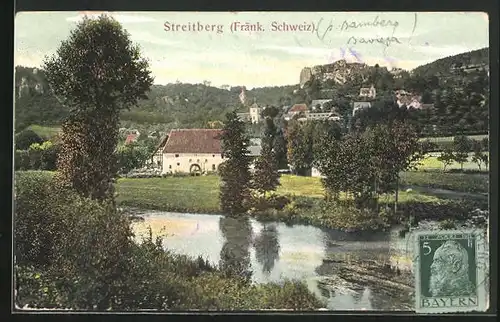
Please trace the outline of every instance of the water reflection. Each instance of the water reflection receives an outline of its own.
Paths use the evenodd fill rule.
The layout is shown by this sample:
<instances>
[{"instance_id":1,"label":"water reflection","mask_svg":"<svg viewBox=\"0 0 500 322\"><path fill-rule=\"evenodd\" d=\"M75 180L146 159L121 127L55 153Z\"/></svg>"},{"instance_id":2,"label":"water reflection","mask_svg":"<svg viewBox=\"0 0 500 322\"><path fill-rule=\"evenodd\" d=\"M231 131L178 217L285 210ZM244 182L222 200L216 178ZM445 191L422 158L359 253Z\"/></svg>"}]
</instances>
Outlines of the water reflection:
<instances>
[{"instance_id":1,"label":"water reflection","mask_svg":"<svg viewBox=\"0 0 500 322\"><path fill-rule=\"evenodd\" d=\"M167 213L163 212L149 212L145 217L145 222L134 224L134 230L139 233L146 225L165 227L169 234L164 240L164 246L172 251L196 257L200 255L224 269L227 274L242 276L256 283L278 282L286 278L304 281L310 290L328 301L327 309L338 310L406 310L414 301L409 298L407 289L394 289L390 284L395 278L389 277L389 283L381 283L379 279L371 279L372 273L376 273L374 269L363 267L359 263L389 263L397 252L404 253L406 243L404 239L399 240L389 233L364 234L353 234L301 225L288 226L282 223L261 223L254 220L229 218L213 215Z\"/></svg>"},{"instance_id":2,"label":"water reflection","mask_svg":"<svg viewBox=\"0 0 500 322\"><path fill-rule=\"evenodd\" d=\"M272 224L265 224L259 235L255 239L253 244L255 249L256 257L257 262L262 265L262 272L268 276L274 268L275 264L279 259L279 253L280 249L278 233L276 225Z\"/></svg>"},{"instance_id":3,"label":"water reflection","mask_svg":"<svg viewBox=\"0 0 500 322\"><path fill-rule=\"evenodd\" d=\"M252 227L248 218L241 218L221 217L219 221L219 228L224 238L224 242L220 254L220 260L219 265L224 272L230 276L239 277L249 281L252 275L250 257L250 249L252 238Z\"/></svg>"}]
</instances>

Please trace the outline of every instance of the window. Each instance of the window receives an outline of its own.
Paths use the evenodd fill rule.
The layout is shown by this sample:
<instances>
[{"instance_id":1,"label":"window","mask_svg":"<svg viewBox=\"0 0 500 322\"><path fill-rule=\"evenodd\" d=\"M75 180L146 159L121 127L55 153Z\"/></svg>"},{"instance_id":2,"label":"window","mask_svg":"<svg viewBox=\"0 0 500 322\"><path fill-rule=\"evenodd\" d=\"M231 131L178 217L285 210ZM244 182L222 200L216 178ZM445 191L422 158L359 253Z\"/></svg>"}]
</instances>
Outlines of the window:
<instances>
[{"instance_id":1,"label":"window","mask_svg":"<svg viewBox=\"0 0 500 322\"><path fill-rule=\"evenodd\" d=\"M180 163L178 161L177 166L180 166Z\"/></svg>"},{"instance_id":2,"label":"window","mask_svg":"<svg viewBox=\"0 0 500 322\"><path fill-rule=\"evenodd\" d=\"M172 165L169 165L169 169L173 168L172 167Z\"/></svg>"},{"instance_id":3,"label":"window","mask_svg":"<svg viewBox=\"0 0 500 322\"><path fill-rule=\"evenodd\" d=\"M179 154L175 154L175 157L179 157Z\"/></svg>"},{"instance_id":4,"label":"window","mask_svg":"<svg viewBox=\"0 0 500 322\"><path fill-rule=\"evenodd\" d=\"M224 159L224 154L221 154L221 158Z\"/></svg>"},{"instance_id":5,"label":"window","mask_svg":"<svg viewBox=\"0 0 500 322\"><path fill-rule=\"evenodd\" d=\"M201 162L199 161L201 160L197 159L197 163Z\"/></svg>"},{"instance_id":6,"label":"window","mask_svg":"<svg viewBox=\"0 0 500 322\"><path fill-rule=\"evenodd\" d=\"M212 170L215 171L216 170L216 166L214 163L212 166Z\"/></svg>"},{"instance_id":7,"label":"window","mask_svg":"<svg viewBox=\"0 0 500 322\"><path fill-rule=\"evenodd\" d=\"M205 159L205 163L209 162L207 161L209 160Z\"/></svg>"},{"instance_id":8,"label":"window","mask_svg":"<svg viewBox=\"0 0 500 322\"><path fill-rule=\"evenodd\" d=\"M215 158L215 155L212 155L213 158Z\"/></svg>"},{"instance_id":9,"label":"window","mask_svg":"<svg viewBox=\"0 0 500 322\"><path fill-rule=\"evenodd\" d=\"M161 164L161 162L159 161L157 161L157 166L160 166Z\"/></svg>"},{"instance_id":10,"label":"window","mask_svg":"<svg viewBox=\"0 0 500 322\"><path fill-rule=\"evenodd\" d=\"M189 159L189 163L193 162L192 161L192 159Z\"/></svg>"}]
</instances>

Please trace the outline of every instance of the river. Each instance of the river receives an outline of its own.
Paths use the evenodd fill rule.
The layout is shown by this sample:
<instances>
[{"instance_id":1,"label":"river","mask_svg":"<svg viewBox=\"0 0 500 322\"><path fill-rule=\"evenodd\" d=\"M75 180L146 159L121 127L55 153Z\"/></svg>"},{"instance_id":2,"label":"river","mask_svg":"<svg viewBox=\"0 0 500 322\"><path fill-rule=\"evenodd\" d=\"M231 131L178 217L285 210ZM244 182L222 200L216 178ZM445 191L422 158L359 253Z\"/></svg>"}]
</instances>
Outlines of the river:
<instances>
[{"instance_id":1,"label":"river","mask_svg":"<svg viewBox=\"0 0 500 322\"><path fill-rule=\"evenodd\" d=\"M412 266L405 262L406 240L398 236L397 230L383 233L350 233L301 225L288 226L283 223L261 223L251 219L245 223L217 215L187 214L148 211L140 214L144 221L134 222L133 227L137 239L146 232L147 227L151 226L154 235L166 234L163 241L165 247L175 252L196 257L200 255L215 264L219 264L223 248L248 260L253 282L257 283L278 282L284 278L301 280L307 284L310 290L326 301L328 310L390 310L409 311L413 308L411 272L404 269ZM398 266L401 270L386 271L389 265Z\"/></svg>"}]
</instances>

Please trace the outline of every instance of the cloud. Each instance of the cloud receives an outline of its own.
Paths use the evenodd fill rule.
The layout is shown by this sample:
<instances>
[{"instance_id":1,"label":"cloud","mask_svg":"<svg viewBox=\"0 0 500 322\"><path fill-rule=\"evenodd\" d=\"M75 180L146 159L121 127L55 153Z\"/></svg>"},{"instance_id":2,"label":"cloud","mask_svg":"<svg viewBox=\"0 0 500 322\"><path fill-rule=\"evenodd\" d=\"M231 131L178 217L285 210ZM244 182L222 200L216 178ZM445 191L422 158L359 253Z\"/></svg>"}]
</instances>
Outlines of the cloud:
<instances>
[{"instance_id":1,"label":"cloud","mask_svg":"<svg viewBox=\"0 0 500 322\"><path fill-rule=\"evenodd\" d=\"M149 43L157 45L161 45L172 46L178 45L181 43L180 41L172 40L165 38L162 37L158 37L146 31L137 31L133 30L133 31L129 30L131 37L131 39L135 42L142 42Z\"/></svg>"},{"instance_id":2,"label":"cloud","mask_svg":"<svg viewBox=\"0 0 500 322\"><path fill-rule=\"evenodd\" d=\"M116 13L103 11L91 11L87 12L82 12L76 16L66 18L66 21L73 22L80 22L86 14L90 19L94 19L98 18L101 14L105 14L111 16L116 20L121 23L141 23L154 22L157 20L151 17L137 15L123 14Z\"/></svg>"},{"instance_id":3,"label":"cloud","mask_svg":"<svg viewBox=\"0 0 500 322\"><path fill-rule=\"evenodd\" d=\"M412 49L419 53L426 54L433 57L446 57L478 49L485 47L483 46L478 47L474 46L452 45L448 46L418 45L420 46L413 46ZM440 58L435 58L438 59Z\"/></svg>"}]
</instances>

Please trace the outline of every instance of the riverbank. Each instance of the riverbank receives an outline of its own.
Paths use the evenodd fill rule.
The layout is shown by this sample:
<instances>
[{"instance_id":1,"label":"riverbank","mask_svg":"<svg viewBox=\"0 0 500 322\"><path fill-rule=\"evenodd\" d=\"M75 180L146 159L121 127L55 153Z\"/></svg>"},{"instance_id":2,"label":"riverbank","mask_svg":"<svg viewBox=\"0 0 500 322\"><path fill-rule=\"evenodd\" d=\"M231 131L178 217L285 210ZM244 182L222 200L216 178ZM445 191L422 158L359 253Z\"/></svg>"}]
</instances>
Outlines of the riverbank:
<instances>
[{"instance_id":1,"label":"riverbank","mask_svg":"<svg viewBox=\"0 0 500 322\"><path fill-rule=\"evenodd\" d=\"M403 190L399 191L399 211L397 215L382 219L386 222L380 222L379 218L374 218L374 222L369 222L362 226L359 222L367 218L364 213L353 215L354 209L338 209L323 201L324 191L319 178L285 175L280 178L281 186L276 190L277 195L287 197L291 202L281 210L272 209L252 211L248 214L261 221L277 221L293 224L304 224L335 229L354 230L363 230L378 229L395 224L400 224L411 218L417 221L427 219L440 221L453 219L462 220L466 219L469 213L476 208L485 209L487 205L487 199L467 198L467 193L459 198L450 198L434 196L428 191ZM219 177L214 175L208 176L188 177L146 178L123 178L118 180L117 187L118 196L117 203L122 207L174 212L216 214L222 214L219 205ZM394 195L381 196L380 201L383 206L391 206L394 201Z\"/></svg>"}]
</instances>

